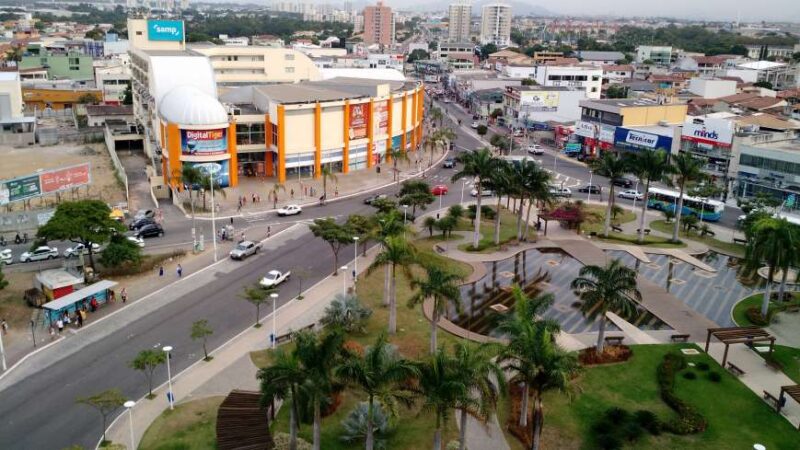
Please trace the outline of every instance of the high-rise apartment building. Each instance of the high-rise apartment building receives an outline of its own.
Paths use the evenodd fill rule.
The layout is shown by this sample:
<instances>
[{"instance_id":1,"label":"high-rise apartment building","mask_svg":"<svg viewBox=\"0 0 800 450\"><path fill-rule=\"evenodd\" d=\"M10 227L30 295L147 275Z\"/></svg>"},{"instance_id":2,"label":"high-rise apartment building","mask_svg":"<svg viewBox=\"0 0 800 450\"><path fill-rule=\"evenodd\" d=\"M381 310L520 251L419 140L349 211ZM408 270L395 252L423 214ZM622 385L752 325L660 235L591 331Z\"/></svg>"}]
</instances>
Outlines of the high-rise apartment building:
<instances>
[{"instance_id":1,"label":"high-rise apartment building","mask_svg":"<svg viewBox=\"0 0 800 450\"><path fill-rule=\"evenodd\" d=\"M376 6L366 6L363 13L364 19L364 43L368 45L377 44L391 46L394 42L394 16L390 7L384 6L382 1L378 1Z\"/></svg>"},{"instance_id":2,"label":"high-rise apartment building","mask_svg":"<svg viewBox=\"0 0 800 450\"><path fill-rule=\"evenodd\" d=\"M448 37L450 42L455 43L462 43L469 42L471 19L471 7L470 0L456 0L458 1L449 5L449 33Z\"/></svg>"},{"instance_id":3,"label":"high-rise apartment building","mask_svg":"<svg viewBox=\"0 0 800 450\"><path fill-rule=\"evenodd\" d=\"M511 6L503 3L494 3L483 6L482 10L481 33L480 40L482 45L492 43L499 47L506 47L510 45L511 20L512 16Z\"/></svg>"}]
</instances>

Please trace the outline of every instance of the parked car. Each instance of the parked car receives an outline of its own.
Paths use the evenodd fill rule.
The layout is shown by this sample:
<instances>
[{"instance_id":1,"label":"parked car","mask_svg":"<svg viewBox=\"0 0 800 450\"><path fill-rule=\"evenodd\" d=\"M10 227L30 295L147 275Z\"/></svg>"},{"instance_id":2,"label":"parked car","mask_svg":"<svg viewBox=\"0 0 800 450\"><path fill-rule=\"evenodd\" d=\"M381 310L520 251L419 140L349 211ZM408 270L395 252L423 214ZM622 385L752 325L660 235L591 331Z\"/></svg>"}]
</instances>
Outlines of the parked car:
<instances>
[{"instance_id":1,"label":"parked car","mask_svg":"<svg viewBox=\"0 0 800 450\"><path fill-rule=\"evenodd\" d=\"M388 198L386 194L377 194L369 196L368 197L364 199L364 204L370 205L377 200L384 199Z\"/></svg>"},{"instance_id":2,"label":"parked car","mask_svg":"<svg viewBox=\"0 0 800 450\"><path fill-rule=\"evenodd\" d=\"M142 226L134 235L137 239L138 238L160 237L164 235L164 230L159 224L153 223Z\"/></svg>"},{"instance_id":3,"label":"parked car","mask_svg":"<svg viewBox=\"0 0 800 450\"><path fill-rule=\"evenodd\" d=\"M634 183L632 180L626 178L614 178L612 181L612 185L627 188L633 187Z\"/></svg>"},{"instance_id":4,"label":"parked car","mask_svg":"<svg viewBox=\"0 0 800 450\"><path fill-rule=\"evenodd\" d=\"M477 121L473 121L471 124L471 128L473 129L477 129L480 125L481 124Z\"/></svg>"},{"instance_id":5,"label":"parked car","mask_svg":"<svg viewBox=\"0 0 800 450\"><path fill-rule=\"evenodd\" d=\"M135 237L136 236L127 236L127 239L139 247L142 248L146 245L143 239Z\"/></svg>"},{"instance_id":6,"label":"parked car","mask_svg":"<svg viewBox=\"0 0 800 450\"><path fill-rule=\"evenodd\" d=\"M618 195L619 198L628 199L632 199L641 200L645 197L644 196L643 194L635 190L627 190L620 192Z\"/></svg>"},{"instance_id":7,"label":"parked car","mask_svg":"<svg viewBox=\"0 0 800 450\"><path fill-rule=\"evenodd\" d=\"M456 160L453 158L449 158L445 160L442 167L445 168L455 168L456 164Z\"/></svg>"},{"instance_id":8,"label":"parked car","mask_svg":"<svg viewBox=\"0 0 800 450\"><path fill-rule=\"evenodd\" d=\"M147 225L153 224L157 224L153 218L141 218L137 220L135 220L129 225L129 229L132 230L138 230L143 227Z\"/></svg>"},{"instance_id":9,"label":"parked car","mask_svg":"<svg viewBox=\"0 0 800 450\"><path fill-rule=\"evenodd\" d=\"M229 255L233 259L241 260L249 256L257 254L261 247L261 244L250 241L243 241L238 243L234 249L230 251Z\"/></svg>"},{"instance_id":10,"label":"parked car","mask_svg":"<svg viewBox=\"0 0 800 450\"><path fill-rule=\"evenodd\" d=\"M84 244L79 243L74 246L67 248L63 253L63 257L66 258L78 257L81 254L88 254L88 250ZM100 251L100 246L95 243L91 243L91 249L94 254Z\"/></svg>"},{"instance_id":11,"label":"parked car","mask_svg":"<svg viewBox=\"0 0 800 450\"><path fill-rule=\"evenodd\" d=\"M448 193L448 186L439 184L435 186L431 189L431 193L436 196L445 195Z\"/></svg>"},{"instance_id":12,"label":"parked car","mask_svg":"<svg viewBox=\"0 0 800 450\"><path fill-rule=\"evenodd\" d=\"M302 212L302 208L300 206L296 205L288 205L286 206L277 210L278 217L279 216L283 216L296 215L301 213Z\"/></svg>"},{"instance_id":13,"label":"parked car","mask_svg":"<svg viewBox=\"0 0 800 450\"><path fill-rule=\"evenodd\" d=\"M527 147L527 152L534 155L540 155L544 154L544 150L540 145L536 144L532 144Z\"/></svg>"},{"instance_id":14,"label":"parked car","mask_svg":"<svg viewBox=\"0 0 800 450\"><path fill-rule=\"evenodd\" d=\"M587 185L580 188L579 187L579 192L583 193L600 194L602 191L602 187L597 185Z\"/></svg>"},{"instance_id":15,"label":"parked car","mask_svg":"<svg viewBox=\"0 0 800 450\"><path fill-rule=\"evenodd\" d=\"M151 210L140 210L135 213L135 214L133 218L134 221L146 218L154 218L155 216L155 211Z\"/></svg>"},{"instance_id":16,"label":"parked car","mask_svg":"<svg viewBox=\"0 0 800 450\"><path fill-rule=\"evenodd\" d=\"M263 287L267 288L276 286L280 284L289 279L291 273L290 271L284 272L276 270L271 270L260 280L259 284Z\"/></svg>"},{"instance_id":17,"label":"parked car","mask_svg":"<svg viewBox=\"0 0 800 450\"><path fill-rule=\"evenodd\" d=\"M570 189L565 187L551 186L549 189L550 194L556 197L564 197L568 198L572 196L572 193Z\"/></svg>"},{"instance_id":18,"label":"parked car","mask_svg":"<svg viewBox=\"0 0 800 450\"><path fill-rule=\"evenodd\" d=\"M45 246L41 246L32 251L27 251L21 254L19 260L24 263L25 262L48 260L57 258L59 255L58 249L55 247Z\"/></svg>"},{"instance_id":19,"label":"parked car","mask_svg":"<svg viewBox=\"0 0 800 450\"><path fill-rule=\"evenodd\" d=\"M485 188L481 190L481 196L486 197L491 197L495 195L493 191L490 189L485 189ZM471 197L477 197L478 193L477 189L472 189L470 193Z\"/></svg>"},{"instance_id":20,"label":"parked car","mask_svg":"<svg viewBox=\"0 0 800 450\"><path fill-rule=\"evenodd\" d=\"M4 249L0 251L0 265L4 265L2 264L8 265L13 263L13 259L12 250L10 249Z\"/></svg>"}]
</instances>

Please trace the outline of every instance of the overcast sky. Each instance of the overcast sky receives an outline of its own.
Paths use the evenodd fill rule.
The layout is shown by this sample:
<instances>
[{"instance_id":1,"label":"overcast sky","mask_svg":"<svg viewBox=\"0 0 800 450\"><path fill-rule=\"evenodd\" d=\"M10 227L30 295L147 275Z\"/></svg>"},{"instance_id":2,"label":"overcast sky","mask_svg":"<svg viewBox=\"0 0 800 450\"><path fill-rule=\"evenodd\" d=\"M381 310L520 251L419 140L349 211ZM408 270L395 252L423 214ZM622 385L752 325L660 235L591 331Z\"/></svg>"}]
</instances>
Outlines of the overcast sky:
<instances>
[{"instance_id":1,"label":"overcast sky","mask_svg":"<svg viewBox=\"0 0 800 450\"><path fill-rule=\"evenodd\" d=\"M659 1L637 0L608 0L598 1L576 0L560 0L557 2L549 3L529 2L541 5L548 9L552 8L553 12L565 14L594 14L656 16L669 16L687 18L724 20L736 20L737 12L741 13L741 21L765 20L800 21L800 1L796 0L679 0Z\"/></svg>"}]
</instances>

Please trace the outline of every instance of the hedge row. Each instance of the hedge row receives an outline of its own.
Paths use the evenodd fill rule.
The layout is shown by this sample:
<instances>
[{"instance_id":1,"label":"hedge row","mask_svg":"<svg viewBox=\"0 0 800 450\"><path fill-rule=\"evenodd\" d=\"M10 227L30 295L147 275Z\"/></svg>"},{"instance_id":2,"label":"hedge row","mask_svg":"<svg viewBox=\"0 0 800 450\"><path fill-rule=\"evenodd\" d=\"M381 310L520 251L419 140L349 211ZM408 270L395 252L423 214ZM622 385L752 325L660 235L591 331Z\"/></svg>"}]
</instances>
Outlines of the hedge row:
<instances>
[{"instance_id":1,"label":"hedge row","mask_svg":"<svg viewBox=\"0 0 800 450\"><path fill-rule=\"evenodd\" d=\"M685 368L687 364L684 356L676 353L668 353L664 357L657 370L657 376L661 397L664 402L677 413L678 417L671 420L663 425L664 429L672 433L681 435L698 433L704 431L707 426L707 421L693 406L677 397L674 391L675 378L678 372Z\"/></svg>"}]
</instances>

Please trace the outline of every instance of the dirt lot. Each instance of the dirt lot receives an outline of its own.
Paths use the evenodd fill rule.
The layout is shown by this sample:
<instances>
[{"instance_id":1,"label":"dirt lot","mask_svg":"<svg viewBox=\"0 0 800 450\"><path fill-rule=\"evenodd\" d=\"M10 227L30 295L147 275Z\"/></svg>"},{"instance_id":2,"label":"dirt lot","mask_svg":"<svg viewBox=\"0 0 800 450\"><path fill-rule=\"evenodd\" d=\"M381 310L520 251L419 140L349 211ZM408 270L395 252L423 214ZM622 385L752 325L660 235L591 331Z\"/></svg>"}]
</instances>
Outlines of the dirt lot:
<instances>
[{"instance_id":1,"label":"dirt lot","mask_svg":"<svg viewBox=\"0 0 800 450\"><path fill-rule=\"evenodd\" d=\"M24 273L10 273L4 272L5 279L9 282L8 286L4 289L0 291L0 318L7 320L9 324L14 328L21 326L27 326L32 315L36 310L28 306L23 299L24 291L32 287L33 283L34 272Z\"/></svg>"},{"instance_id":2,"label":"dirt lot","mask_svg":"<svg viewBox=\"0 0 800 450\"><path fill-rule=\"evenodd\" d=\"M2 163L2 172L0 178L7 179L35 173L39 169L46 170L75 165L86 162L91 163L91 183L88 188L81 188L76 200L89 198L97 199L113 204L124 201L125 197L124 187L116 179L111 161L105 148L105 144L61 144L53 146L42 146L19 148L15 148L8 146L0 146L0 159ZM31 206L35 209L55 206L56 197L52 195L39 199L31 199ZM22 201L9 205L15 210L22 210ZM62 193L62 199L73 200L71 192Z\"/></svg>"}]
</instances>

